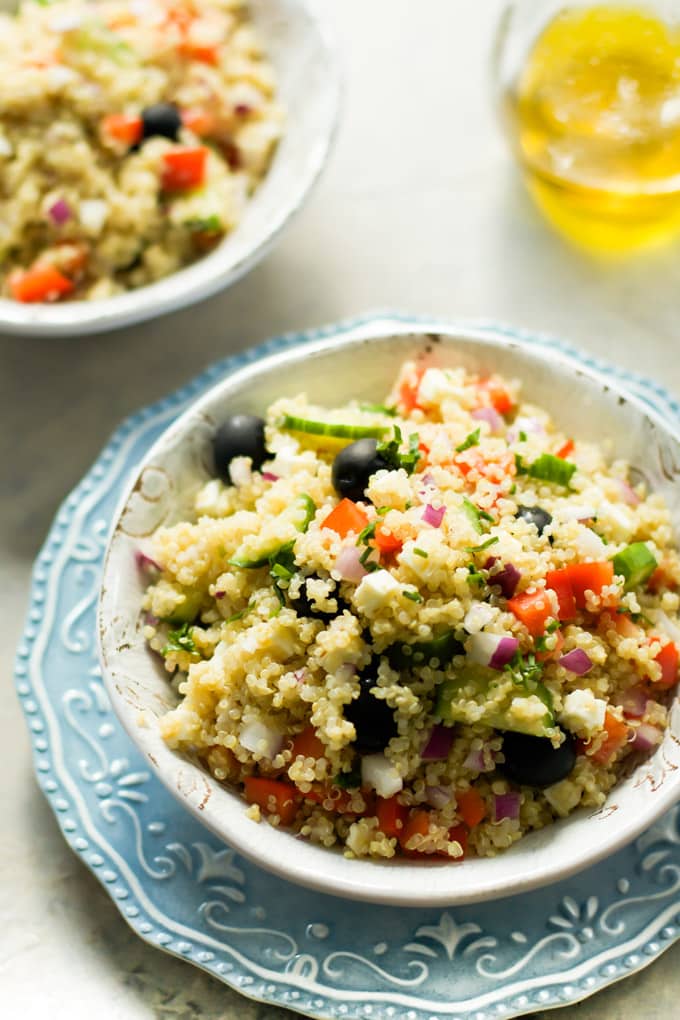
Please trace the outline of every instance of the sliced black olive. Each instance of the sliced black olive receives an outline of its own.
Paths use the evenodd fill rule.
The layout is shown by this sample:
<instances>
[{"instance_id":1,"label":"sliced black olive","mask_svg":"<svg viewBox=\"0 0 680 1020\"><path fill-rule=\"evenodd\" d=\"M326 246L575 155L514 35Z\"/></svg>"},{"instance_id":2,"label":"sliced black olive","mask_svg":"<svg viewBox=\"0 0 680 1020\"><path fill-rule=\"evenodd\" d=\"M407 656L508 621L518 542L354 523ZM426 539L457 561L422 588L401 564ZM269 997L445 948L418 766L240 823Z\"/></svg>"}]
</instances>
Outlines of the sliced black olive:
<instances>
[{"instance_id":1,"label":"sliced black olive","mask_svg":"<svg viewBox=\"0 0 680 1020\"><path fill-rule=\"evenodd\" d=\"M371 692L371 688L375 687L377 682L375 668L368 667L367 671L359 678L361 687L359 697L344 707L345 718L354 725L356 732L355 748L362 753L372 753L384 750L389 740L398 733L393 711L384 700L376 698Z\"/></svg>"},{"instance_id":2,"label":"sliced black olive","mask_svg":"<svg viewBox=\"0 0 680 1020\"><path fill-rule=\"evenodd\" d=\"M347 603L336 594L336 592L332 592L330 597L334 598L338 605L337 611L333 612L318 609L310 598L306 586L306 580L318 579L314 577L309 577L300 583L297 593L293 596L288 590L288 599L292 608L297 612L298 616L302 616L329 622L342 613L345 608L348 608Z\"/></svg>"},{"instance_id":3,"label":"sliced black olive","mask_svg":"<svg viewBox=\"0 0 680 1020\"><path fill-rule=\"evenodd\" d=\"M576 760L576 744L574 738L568 733L559 748L554 747L549 739L513 732L505 732L502 749L505 761L499 768L509 778L517 783L538 788L546 787L565 779L573 770Z\"/></svg>"},{"instance_id":4,"label":"sliced black olive","mask_svg":"<svg viewBox=\"0 0 680 1020\"><path fill-rule=\"evenodd\" d=\"M247 414L237 414L229 417L220 425L214 439L214 460L217 473L226 483L230 484L229 465L235 457L243 456L251 458L253 469L258 470L268 455L265 445L265 423L262 418Z\"/></svg>"},{"instance_id":5,"label":"sliced black olive","mask_svg":"<svg viewBox=\"0 0 680 1020\"><path fill-rule=\"evenodd\" d=\"M546 526L552 522L552 516L545 510L538 506L529 507L521 505L518 508L516 516L535 526L539 535L542 535Z\"/></svg>"},{"instance_id":6,"label":"sliced black olive","mask_svg":"<svg viewBox=\"0 0 680 1020\"><path fill-rule=\"evenodd\" d=\"M164 137L176 142L182 123L179 110L173 103L158 103L145 108L142 112L142 139L146 139L155 136Z\"/></svg>"},{"instance_id":7,"label":"sliced black olive","mask_svg":"<svg viewBox=\"0 0 680 1020\"><path fill-rule=\"evenodd\" d=\"M388 463L377 450L377 440L372 438L364 438L352 443L339 452L333 463L332 470L332 484L339 495L355 501L360 500L364 495L370 476L379 470L389 467Z\"/></svg>"}]
</instances>

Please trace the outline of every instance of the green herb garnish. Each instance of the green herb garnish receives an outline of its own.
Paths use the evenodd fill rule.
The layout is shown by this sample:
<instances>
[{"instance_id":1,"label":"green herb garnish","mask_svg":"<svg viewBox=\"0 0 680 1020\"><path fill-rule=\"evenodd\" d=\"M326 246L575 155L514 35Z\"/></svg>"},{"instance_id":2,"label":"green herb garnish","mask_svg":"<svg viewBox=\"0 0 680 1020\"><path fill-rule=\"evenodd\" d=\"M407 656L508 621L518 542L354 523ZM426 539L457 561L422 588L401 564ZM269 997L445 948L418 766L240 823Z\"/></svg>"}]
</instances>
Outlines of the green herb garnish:
<instances>
[{"instance_id":1,"label":"green herb garnish","mask_svg":"<svg viewBox=\"0 0 680 1020\"><path fill-rule=\"evenodd\" d=\"M423 558L428 558L429 554L424 550L418 547L413 547L413 553Z\"/></svg>"},{"instance_id":2,"label":"green herb garnish","mask_svg":"<svg viewBox=\"0 0 680 1020\"><path fill-rule=\"evenodd\" d=\"M519 433L519 437L518 437L520 442L526 442L528 437L526 432L521 430Z\"/></svg>"},{"instance_id":3,"label":"green herb garnish","mask_svg":"<svg viewBox=\"0 0 680 1020\"><path fill-rule=\"evenodd\" d=\"M393 425L394 434L391 440L378 441L376 451L392 470L403 468L409 476L413 473L422 455L418 448L419 442L419 437L417 433L411 434L408 438L408 452L401 452L400 447L403 441L401 430L398 425Z\"/></svg>"},{"instance_id":4,"label":"green herb garnish","mask_svg":"<svg viewBox=\"0 0 680 1020\"><path fill-rule=\"evenodd\" d=\"M470 433L462 443L455 447L456 452L462 452L479 444L480 438L480 427Z\"/></svg>"},{"instance_id":5,"label":"green herb garnish","mask_svg":"<svg viewBox=\"0 0 680 1020\"><path fill-rule=\"evenodd\" d=\"M471 553L475 553L480 552L486 549L495 544L499 541L499 536L492 536L484 542L476 546L464 547L465 551Z\"/></svg>"},{"instance_id":6,"label":"green herb garnish","mask_svg":"<svg viewBox=\"0 0 680 1020\"><path fill-rule=\"evenodd\" d=\"M474 528L479 534L483 533L482 519L494 523L494 519L489 513L473 504L468 498L464 496L462 505L463 509Z\"/></svg>"},{"instance_id":7,"label":"green herb garnish","mask_svg":"<svg viewBox=\"0 0 680 1020\"><path fill-rule=\"evenodd\" d=\"M402 590L402 595L406 598L414 602L420 603L423 602L423 598L418 591L414 591L406 590Z\"/></svg>"},{"instance_id":8,"label":"green herb garnish","mask_svg":"<svg viewBox=\"0 0 680 1020\"><path fill-rule=\"evenodd\" d=\"M362 781L360 768L355 767L349 772L342 772L336 775L332 781L332 785L341 789L348 790L360 788Z\"/></svg>"},{"instance_id":9,"label":"green herb garnish","mask_svg":"<svg viewBox=\"0 0 680 1020\"><path fill-rule=\"evenodd\" d=\"M161 653L164 656L172 652L181 652L196 653L196 647L191 635L192 627L189 623L185 622L179 629L168 631L168 640Z\"/></svg>"},{"instance_id":10,"label":"green herb garnish","mask_svg":"<svg viewBox=\"0 0 680 1020\"><path fill-rule=\"evenodd\" d=\"M185 221L184 225L190 230L194 232L217 233L221 233L224 229L220 218L216 213L206 217L196 217Z\"/></svg>"}]
</instances>

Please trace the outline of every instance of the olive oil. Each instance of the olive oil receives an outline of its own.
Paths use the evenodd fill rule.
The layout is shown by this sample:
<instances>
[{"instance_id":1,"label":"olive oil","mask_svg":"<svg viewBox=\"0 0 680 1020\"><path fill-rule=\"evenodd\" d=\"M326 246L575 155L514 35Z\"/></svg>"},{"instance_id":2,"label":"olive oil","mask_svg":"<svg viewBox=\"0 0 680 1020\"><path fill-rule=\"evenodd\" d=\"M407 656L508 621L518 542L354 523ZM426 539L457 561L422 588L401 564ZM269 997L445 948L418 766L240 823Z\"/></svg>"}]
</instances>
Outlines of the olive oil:
<instances>
[{"instance_id":1,"label":"olive oil","mask_svg":"<svg viewBox=\"0 0 680 1020\"><path fill-rule=\"evenodd\" d=\"M522 162L532 194L550 221L575 243L604 253L620 253L670 240L680 233L680 27L667 25L651 11L626 5L565 8L545 27L533 45L523 69L506 98Z\"/></svg>"}]
</instances>

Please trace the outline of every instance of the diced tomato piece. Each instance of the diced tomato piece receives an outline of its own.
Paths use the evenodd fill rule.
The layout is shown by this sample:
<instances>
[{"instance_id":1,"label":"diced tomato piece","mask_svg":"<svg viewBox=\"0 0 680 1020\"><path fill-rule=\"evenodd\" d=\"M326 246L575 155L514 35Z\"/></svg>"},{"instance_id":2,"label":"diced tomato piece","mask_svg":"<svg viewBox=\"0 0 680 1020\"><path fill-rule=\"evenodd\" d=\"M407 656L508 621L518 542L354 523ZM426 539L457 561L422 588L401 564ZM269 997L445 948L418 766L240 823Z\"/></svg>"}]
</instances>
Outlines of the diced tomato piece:
<instances>
[{"instance_id":1,"label":"diced tomato piece","mask_svg":"<svg viewBox=\"0 0 680 1020\"><path fill-rule=\"evenodd\" d=\"M677 646L672 641L663 646L655 658L655 661L660 665L662 674L660 679L657 683L660 687L669 688L677 684L678 676L679 655Z\"/></svg>"},{"instance_id":2,"label":"diced tomato piece","mask_svg":"<svg viewBox=\"0 0 680 1020\"><path fill-rule=\"evenodd\" d=\"M469 832L467 826L463 824L450 828L448 834L449 840L459 842L463 852L461 857L454 858L447 856L450 861L464 861L467 852Z\"/></svg>"},{"instance_id":3,"label":"diced tomato piece","mask_svg":"<svg viewBox=\"0 0 680 1020\"><path fill-rule=\"evenodd\" d=\"M476 789L471 788L456 793L457 810L468 828L472 829L482 821L486 814L486 805L484 800Z\"/></svg>"},{"instance_id":4,"label":"diced tomato piece","mask_svg":"<svg viewBox=\"0 0 680 1020\"><path fill-rule=\"evenodd\" d=\"M430 816L429 811L420 809L412 809L398 838L400 845L406 854L419 854L425 852L409 849L406 845L414 835L427 836L429 832Z\"/></svg>"},{"instance_id":5,"label":"diced tomato piece","mask_svg":"<svg viewBox=\"0 0 680 1020\"><path fill-rule=\"evenodd\" d=\"M295 786L276 780L260 777L247 777L244 782L246 800L252 804L256 804L266 813L279 815L282 825L290 825L297 813L298 807L299 792Z\"/></svg>"},{"instance_id":6,"label":"diced tomato piece","mask_svg":"<svg viewBox=\"0 0 680 1020\"><path fill-rule=\"evenodd\" d=\"M12 296L18 301L25 303L52 302L70 293L74 288L74 283L52 266L45 265L37 266L25 271L17 271L10 274L8 281Z\"/></svg>"},{"instance_id":7,"label":"diced tomato piece","mask_svg":"<svg viewBox=\"0 0 680 1020\"><path fill-rule=\"evenodd\" d=\"M412 374L409 378L402 381L399 388L399 403L406 415L419 406L418 401L418 391L420 383L425 372L425 366L416 366Z\"/></svg>"},{"instance_id":8,"label":"diced tomato piece","mask_svg":"<svg viewBox=\"0 0 680 1020\"><path fill-rule=\"evenodd\" d=\"M606 611L600 615L600 626L605 631L613 628L620 637L630 637L638 639L642 636L642 629L635 624L627 613L610 612Z\"/></svg>"},{"instance_id":9,"label":"diced tomato piece","mask_svg":"<svg viewBox=\"0 0 680 1020\"><path fill-rule=\"evenodd\" d=\"M677 583L675 579L662 562L654 571L650 577L647 583L648 590L655 594L664 588L671 590L677 590Z\"/></svg>"},{"instance_id":10,"label":"diced tomato piece","mask_svg":"<svg viewBox=\"0 0 680 1020\"><path fill-rule=\"evenodd\" d=\"M389 798L377 797L376 812L379 830L388 837L400 839L408 817L409 811L408 807L400 803L396 795Z\"/></svg>"},{"instance_id":11,"label":"diced tomato piece","mask_svg":"<svg viewBox=\"0 0 680 1020\"><path fill-rule=\"evenodd\" d=\"M514 406L514 402L509 392L505 386L499 379L489 378L479 382L478 386L484 402L488 407L489 403L499 414L504 415L508 414Z\"/></svg>"},{"instance_id":12,"label":"diced tomato piece","mask_svg":"<svg viewBox=\"0 0 680 1020\"><path fill-rule=\"evenodd\" d=\"M198 147L192 147L176 148L163 154L162 188L166 191L181 191L188 190L198 187L204 182L208 149L202 145Z\"/></svg>"},{"instance_id":13,"label":"diced tomato piece","mask_svg":"<svg viewBox=\"0 0 680 1020\"><path fill-rule=\"evenodd\" d=\"M593 760L601 764L608 764L618 750L627 743L630 731L628 725L607 710L605 714L604 729L606 737L596 752L591 756Z\"/></svg>"},{"instance_id":14,"label":"diced tomato piece","mask_svg":"<svg viewBox=\"0 0 680 1020\"><path fill-rule=\"evenodd\" d=\"M548 650L535 652L537 661L542 662L551 659L555 659L559 657L564 645L564 637L561 631L557 630L554 635L555 639L555 648Z\"/></svg>"},{"instance_id":15,"label":"diced tomato piece","mask_svg":"<svg viewBox=\"0 0 680 1020\"><path fill-rule=\"evenodd\" d=\"M552 616L553 612L549 595L544 591L528 592L515 596L508 601L507 607L526 628L533 637L538 637L544 633L547 620Z\"/></svg>"},{"instance_id":16,"label":"diced tomato piece","mask_svg":"<svg viewBox=\"0 0 680 1020\"><path fill-rule=\"evenodd\" d=\"M546 587L554 591L557 596L559 608L558 617L560 621L565 622L575 619L577 612L575 599L570 577L570 567L549 571L546 576Z\"/></svg>"},{"instance_id":17,"label":"diced tomato piece","mask_svg":"<svg viewBox=\"0 0 680 1020\"><path fill-rule=\"evenodd\" d=\"M348 498L344 498L330 513L323 522L321 527L333 530L343 538L352 533L357 534L363 530L369 522L368 517L364 510Z\"/></svg>"},{"instance_id":18,"label":"diced tomato piece","mask_svg":"<svg viewBox=\"0 0 680 1020\"><path fill-rule=\"evenodd\" d=\"M575 446L573 439L568 439L560 448L556 453L556 456L561 459L565 459L569 457L571 453L573 453Z\"/></svg>"},{"instance_id":19,"label":"diced tomato piece","mask_svg":"<svg viewBox=\"0 0 680 1020\"><path fill-rule=\"evenodd\" d=\"M196 107L181 111L181 119L184 126L198 136L208 136L214 131L216 122L213 114L205 109Z\"/></svg>"},{"instance_id":20,"label":"diced tomato piece","mask_svg":"<svg viewBox=\"0 0 680 1020\"><path fill-rule=\"evenodd\" d=\"M293 760L298 756L317 759L324 757L326 751L325 746L319 739L313 726L309 726L293 738L291 748Z\"/></svg>"},{"instance_id":21,"label":"diced tomato piece","mask_svg":"<svg viewBox=\"0 0 680 1020\"><path fill-rule=\"evenodd\" d=\"M382 554L390 554L400 551L403 545L402 540L396 536L390 533L386 533L383 529L382 525L378 525L375 530L374 541L375 546Z\"/></svg>"},{"instance_id":22,"label":"diced tomato piece","mask_svg":"<svg viewBox=\"0 0 680 1020\"><path fill-rule=\"evenodd\" d=\"M582 609L586 606L585 592L589 590L599 595L604 587L612 584L614 576L614 569L611 560L602 562L582 563L571 564L567 569L577 608Z\"/></svg>"},{"instance_id":23,"label":"diced tomato piece","mask_svg":"<svg viewBox=\"0 0 680 1020\"><path fill-rule=\"evenodd\" d=\"M102 133L116 140L129 146L137 144L142 137L143 125L141 116L118 113L113 113L104 117L101 123Z\"/></svg>"}]
</instances>

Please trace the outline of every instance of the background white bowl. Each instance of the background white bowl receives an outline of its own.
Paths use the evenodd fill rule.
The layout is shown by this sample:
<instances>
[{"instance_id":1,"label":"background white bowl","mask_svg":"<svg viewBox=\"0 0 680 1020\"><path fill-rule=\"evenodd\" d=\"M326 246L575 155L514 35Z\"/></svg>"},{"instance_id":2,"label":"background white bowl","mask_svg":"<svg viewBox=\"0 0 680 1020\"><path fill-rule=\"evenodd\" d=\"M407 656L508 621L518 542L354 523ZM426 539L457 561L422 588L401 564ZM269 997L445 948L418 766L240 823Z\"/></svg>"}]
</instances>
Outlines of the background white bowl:
<instances>
[{"instance_id":1,"label":"background white bowl","mask_svg":"<svg viewBox=\"0 0 680 1020\"><path fill-rule=\"evenodd\" d=\"M97 621L103 673L115 709L128 732L170 791L198 818L240 852L285 878L337 895L401 905L465 903L509 895L562 878L603 858L642 832L680 796L680 709L674 700L668 729L658 750L615 788L604 807L596 812L581 811L523 839L506 853L491 859L470 859L459 865L443 862L349 860L264 824L256 825L245 816L246 803L188 758L169 750L158 734L157 719L177 700L159 660L144 645L139 605L144 586L133 555L140 540L162 523L172 523L188 512L197 487L210 475L211 435L226 413L264 410L275 398L305 391L315 400L332 406L349 398L382 400L399 363L407 357L424 357L442 365L460 364L471 370L494 371L523 380L524 396L550 409L563 429L576 437L611 443L611 455L625 457L668 502L676 530L680 535L680 436L637 399L565 354L524 346L484 328L443 333L433 324L432 331L415 332L412 326L386 320L372 322L333 338L265 357L234 373L205 395L167 430L146 456L129 485L116 517L106 559Z\"/></svg>"},{"instance_id":2,"label":"background white bowl","mask_svg":"<svg viewBox=\"0 0 680 1020\"><path fill-rule=\"evenodd\" d=\"M42 336L96 333L152 318L196 302L233 283L257 263L271 247L294 213L300 208L326 161L337 121L340 93L340 77L336 54L325 29L304 0L248 0L252 16L277 75L279 94L286 109L285 133L277 149L268 174L248 204L240 224L214 251L187 267L155 283L104 300L65 302L61 304L25 304L0 298L0 332ZM0 9L16 6L11 2L0 0Z\"/></svg>"}]
</instances>

